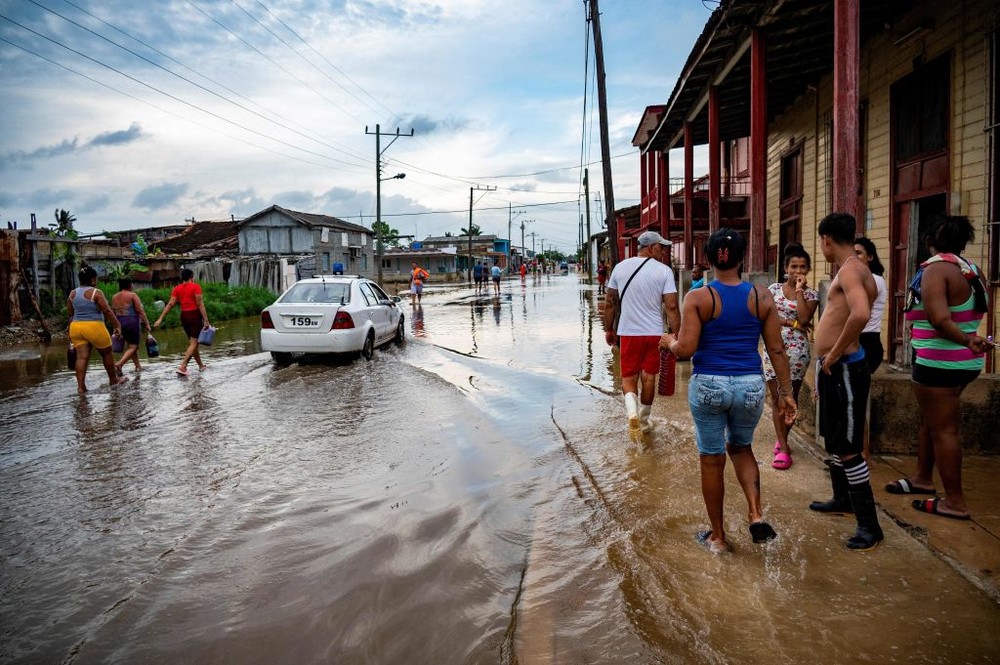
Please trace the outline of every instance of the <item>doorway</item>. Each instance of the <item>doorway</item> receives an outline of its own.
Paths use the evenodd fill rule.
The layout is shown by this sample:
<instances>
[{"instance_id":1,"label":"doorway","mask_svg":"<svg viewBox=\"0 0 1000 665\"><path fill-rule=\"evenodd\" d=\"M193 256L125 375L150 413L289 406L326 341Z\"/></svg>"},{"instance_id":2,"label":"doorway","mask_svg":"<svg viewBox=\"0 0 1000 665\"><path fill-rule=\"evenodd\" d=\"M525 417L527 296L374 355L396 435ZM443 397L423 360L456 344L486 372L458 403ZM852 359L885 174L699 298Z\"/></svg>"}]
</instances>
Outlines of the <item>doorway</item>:
<instances>
[{"instance_id":1,"label":"doorway","mask_svg":"<svg viewBox=\"0 0 1000 665\"><path fill-rule=\"evenodd\" d=\"M909 366L911 362L910 344L905 326L904 309L909 284L921 263L929 258L930 254L922 238L936 216L947 211L947 194L942 193L899 203L896 207L894 240L890 260L889 302L890 326L890 361L899 366Z\"/></svg>"}]
</instances>

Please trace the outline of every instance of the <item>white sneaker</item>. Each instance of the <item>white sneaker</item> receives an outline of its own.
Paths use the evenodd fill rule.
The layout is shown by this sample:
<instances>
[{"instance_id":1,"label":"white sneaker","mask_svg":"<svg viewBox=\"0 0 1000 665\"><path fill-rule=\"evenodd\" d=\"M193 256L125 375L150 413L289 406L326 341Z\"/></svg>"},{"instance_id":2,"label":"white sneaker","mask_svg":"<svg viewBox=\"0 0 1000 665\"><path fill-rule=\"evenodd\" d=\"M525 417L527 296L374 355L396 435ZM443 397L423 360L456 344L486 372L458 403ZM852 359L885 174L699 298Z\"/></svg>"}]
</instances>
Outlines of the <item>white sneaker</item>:
<instances>
[{"instance_id":1,"label":"white sneaker","mask_svg":"<svg viewBox=\"0 0 1000 665\"><path fill-rule=\"evenodd\" d=\"M650 420L651 405L641 405L638 412L640 425L642 432L647 433L651 432L655 427L654 423Z\"/></svg>"}]
</instances>

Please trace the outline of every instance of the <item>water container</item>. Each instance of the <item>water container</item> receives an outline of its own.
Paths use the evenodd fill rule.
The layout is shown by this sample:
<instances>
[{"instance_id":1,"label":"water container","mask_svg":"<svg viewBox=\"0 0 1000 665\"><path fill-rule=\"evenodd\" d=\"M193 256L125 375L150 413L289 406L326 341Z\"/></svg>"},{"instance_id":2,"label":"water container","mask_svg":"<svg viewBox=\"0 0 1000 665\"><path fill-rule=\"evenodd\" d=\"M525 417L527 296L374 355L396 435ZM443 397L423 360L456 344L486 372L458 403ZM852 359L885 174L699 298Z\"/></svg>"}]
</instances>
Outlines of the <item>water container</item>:
<instances>
[{"instance_id":1,"label":"water container","mask_svg":"<svg viewBox=\"0 0 1000 665\"><path fill-rule=\"evenodd\" d=\"M214 340L216 328L211 326L205 326L199 334L198 343L207 346L211 346Z\"/></svg>"},{"instance_id":2,"label":"water container","mask_svg":"<svg viewBox=\"0 0 1000 665\"><path fill-rule=\"evenodd\" d=\"M155 358L159 356L158 344L157 340L150 333L147 337L145 342L147 355L148 358Z\"/></svg>"},{"instance_id":3,"label":"water container","mask_svg":"<svg viewBox=\"0 0 1000 665\"><path fill-rule=\"evenodd\" d=\"M123 351L125 346L125 340L121 334L112 334L112 353L119 353Z\"/></svg>"},{"instance_id":4,"label":"water container","mask_svg":"<svg viewBox=\"0 0 1000 665\"><path fill-rule=\"evenodd\" d=\"M77 356L77 352L72 342L69 342L67 348L67 364L70 369L75 369L76 362Z\"/></svg>"},{"instance_id":5,"label":"water container","mask_svg":"<svg viewBox=\"0 0 1000 665\"><path fill-rule=\"evenodd\" d=\"M676 365L677 359L675 355L668 350L660 348L660 365L658 385L658 395L669 396L674 395L676 387Z\"/></svg>"}]
</instances>

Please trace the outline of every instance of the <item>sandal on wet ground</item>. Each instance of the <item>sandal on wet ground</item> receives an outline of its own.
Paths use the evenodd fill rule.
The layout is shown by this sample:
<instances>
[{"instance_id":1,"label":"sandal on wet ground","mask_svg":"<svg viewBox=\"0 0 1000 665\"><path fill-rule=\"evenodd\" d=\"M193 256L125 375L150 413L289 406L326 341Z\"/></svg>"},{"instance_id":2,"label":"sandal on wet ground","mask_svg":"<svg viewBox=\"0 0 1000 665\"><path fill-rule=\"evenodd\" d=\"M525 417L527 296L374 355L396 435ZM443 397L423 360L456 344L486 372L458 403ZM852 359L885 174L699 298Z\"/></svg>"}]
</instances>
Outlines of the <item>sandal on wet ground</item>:
<instances>
[{"instance_id":1,"label":"sandal on wet ground","mask_svg":"<svg viewBox=\"0 0 1000 665\"><path fill-rule=\"evenodd\" d=\"M906 478L903 478L886 484L885 491L889 493L902 495L909 494L936 494L936 489L927 489L914 486L910 480Z\"/></svg>"},{"instance_id":2,"label":"sandal on wet ground","mask_svg":"<svg viewBox=\"0 0 1000 665\"><path fill-rule=\"evenodd\" d=\"M777 533L770 524L764 521L751 523L749 526L749 531L754 543L764 543L777 538Z\"/></svg>"},{"instance_id":3,"label":"sandal on wet ground","mask_svg":"<svg viewBox=\"0 0 1000 665\"><path fill-rule=\"evenodd\" d=\"M934 498L913 500L912 504L915 509L921 512L948 518L960 520L970 520L971 516L967 513L963 514L945 512L941 511L939 505L942 500L939 496Z\"/></svg>"},{"instance_id":4,"label":"sandal on wet ground","mask_svg":"<svg viewBox=\"0 0 1000 665\"><path fill-rule=\"evenodd\" d=\"M775 455L772 463L772 467L779 470L787 470L793 465L793 461L790 455L780 452Z\"/></svg>"},{"instance_id":5,"label":"sandal on wet ground","mask_svg":"<svg viewBox=\"0 0 1000 665\"><path fill-rule=\"evenodd\" d=\"M723 546L718 546L711 540L712 536L712 530L708 530L706 531L701 531L696 534L696 539L701 545L714 554L720 554L728 552L731 552L731 547L728 542L725 542Z\"/></svg>"},{"instance_id":6,"label":"sandal on wet ground","mask_svg":"<svg viewBox=\"0 0 1000 665\"><path fill-rule=\"evenodd\" d=\"M185 377L189 375L189 373L186 369L182 369L178 368L175 372L180 376L185 376Z\"/></svg>"}]
</instances>

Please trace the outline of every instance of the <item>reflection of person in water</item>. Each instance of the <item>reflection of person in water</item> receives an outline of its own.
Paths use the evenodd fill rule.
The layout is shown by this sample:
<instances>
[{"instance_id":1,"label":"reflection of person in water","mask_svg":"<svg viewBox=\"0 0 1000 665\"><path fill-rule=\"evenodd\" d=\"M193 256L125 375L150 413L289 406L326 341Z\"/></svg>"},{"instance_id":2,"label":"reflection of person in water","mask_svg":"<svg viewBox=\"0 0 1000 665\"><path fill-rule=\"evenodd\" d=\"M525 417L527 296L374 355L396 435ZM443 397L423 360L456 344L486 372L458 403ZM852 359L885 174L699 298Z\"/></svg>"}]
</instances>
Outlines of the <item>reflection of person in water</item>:
<instances>
[{"instance_id":1,"label":"reflection of person in water","mask_svg":"<svg viewBox=\"0 0 1000 665\"><path fill-rule=\"evenodd\" d=\"M424 337L426 333L424 329L424 315L421 304L417 303L413 309L413 318L412 316L414 336L418 337Z\"/></svg>"},{"instance_id":2,"label":"reflection of person in water","mask_svg":"<svg viewBox=\"0 0 1000 665\"><path fill-rule=\"evenodd\" d=\"M493 312L495 321L498 326L500 325L501 311L501 303L499 297L493 297Z\"/></svg>"}]
</instances>

